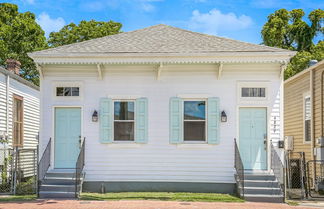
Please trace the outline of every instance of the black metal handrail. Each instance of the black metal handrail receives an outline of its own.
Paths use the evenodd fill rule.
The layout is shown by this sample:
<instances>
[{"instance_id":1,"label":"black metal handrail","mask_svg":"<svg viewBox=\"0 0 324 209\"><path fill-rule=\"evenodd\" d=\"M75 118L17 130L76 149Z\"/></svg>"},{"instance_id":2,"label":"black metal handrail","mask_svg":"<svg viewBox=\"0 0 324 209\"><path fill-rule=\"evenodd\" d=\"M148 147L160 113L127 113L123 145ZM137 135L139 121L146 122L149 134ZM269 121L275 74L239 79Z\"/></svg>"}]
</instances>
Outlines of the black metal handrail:
<instances>
[{"instance_id":1,"label":"black metal handrail","mask_svg":"<svg viewBox=\"0 0 324 209\"><path fill-rule=\"evenodd\" d=\"M277 152L274 147L274 146L271 141L271 168L274 174L280 185L284 195L285 193L285 179L284 172L285 170L284 165L281 160Z\"/></svg>"},{"instance_id":2,"label":"black metal handrail","mask_svg":"<svg viewBox=\"0 0 324 209\"><path fill-rule=\"evenodd\" d=\"M234 140L235 154L234 167L236 171L236 173L235 177L237 188L237 193L239 197L244 198L244 168L243 164L239 150L236 140L235 138Z\"/></svg>"},{"instance_id":3,"label":"black metal handrail","mask_svg":"<svg viewBox=\"0 0 324 209\"><path fill-rule=\"evenodd\" d=\"M82 183L81 181L82 173L85 163L85 138L84 138L82 143L81 144L80 152L79 153L76 164L75 173L75 197L78 198L80 193L82 190Z\"/></svg>"},{"instance_id":4,"label":"black metal handrail","mask_svg":"<svg viewBox=\"0 0 324 209\"><path fill-rule=\"evenodd\" d=\"M37 180L38 178L37 194L39 197L39 191L40 185L46 174L50 166L50 156L51 148L51 138L50 138L48 143L38 163L37 170L37 176L38 174Z\"/></svg>"}]
</instances>

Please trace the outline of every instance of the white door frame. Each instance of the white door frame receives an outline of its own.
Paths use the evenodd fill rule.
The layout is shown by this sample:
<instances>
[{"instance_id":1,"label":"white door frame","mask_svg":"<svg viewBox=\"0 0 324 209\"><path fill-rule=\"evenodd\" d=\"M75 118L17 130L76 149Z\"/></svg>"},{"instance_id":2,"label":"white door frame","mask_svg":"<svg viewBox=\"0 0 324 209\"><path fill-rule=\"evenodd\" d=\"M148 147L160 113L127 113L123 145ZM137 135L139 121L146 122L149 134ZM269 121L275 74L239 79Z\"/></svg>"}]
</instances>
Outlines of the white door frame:
<instances>
[{"instance_id":1,"label":"white door frame","mask_svg":"<svg viewBox=\"0 0 324 209\"><path fill-rule=\"evenodd\" d=\"M239 135L240 137L240 130L239 126L240 116L240 108L265 108L266 110L266 115L267 137L267 147L266 154L267 160L266 159L267 166L266 164L267 169L264 171L270 171L271 169L271 154L270 150L271 148L270 144L271 142L269 138L270 138L270 124L269 120L270 116L269 106L265 105L237 105L237 114L236 121L237 127L236 125L237 132L236 137L238 146L239 146L240 140Z\"/></svg>"},{"instance_id":2,"label":"white door frame","mask_svg":"<svg viewBox=\"0 0 324 209\"><path fill-rule=\"evenodd\" d=\"M83 106L75 106L59 105L54 105L56 106L52 106L52 128L51 147L50 168L48 169L54 169L55 167L55 148L55 112L56 108L80 108L81 114L81 133L81 139L83 136Z\"/></svg>"}]
</instances>

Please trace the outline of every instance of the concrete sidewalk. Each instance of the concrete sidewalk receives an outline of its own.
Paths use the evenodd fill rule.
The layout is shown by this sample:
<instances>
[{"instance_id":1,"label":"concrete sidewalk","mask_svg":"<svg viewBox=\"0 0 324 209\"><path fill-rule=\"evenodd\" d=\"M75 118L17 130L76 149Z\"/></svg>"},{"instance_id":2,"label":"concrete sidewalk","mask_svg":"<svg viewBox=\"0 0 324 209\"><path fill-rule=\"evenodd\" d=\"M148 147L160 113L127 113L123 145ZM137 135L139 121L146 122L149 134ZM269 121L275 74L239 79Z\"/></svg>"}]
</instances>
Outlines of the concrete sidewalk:
<instances>
[{"instance_id":1,"label":"concrete sidewalk","mask_svg":"<svg viewBox=\"0 0 324 209\"><path fill-rule=\"evenodd\" d=\"M24 202L18 202L0 203L0 209L306 209L315 208L317 207L305 206L290 206L286 204L266 203L256 203L252 202L240 203L233 203L215 202L211 203L205 202L182 202L160 201L146 201L142 200L130 201L88 201L66 200L36 200L38 201Z\"/></svg>"}]
</instances>

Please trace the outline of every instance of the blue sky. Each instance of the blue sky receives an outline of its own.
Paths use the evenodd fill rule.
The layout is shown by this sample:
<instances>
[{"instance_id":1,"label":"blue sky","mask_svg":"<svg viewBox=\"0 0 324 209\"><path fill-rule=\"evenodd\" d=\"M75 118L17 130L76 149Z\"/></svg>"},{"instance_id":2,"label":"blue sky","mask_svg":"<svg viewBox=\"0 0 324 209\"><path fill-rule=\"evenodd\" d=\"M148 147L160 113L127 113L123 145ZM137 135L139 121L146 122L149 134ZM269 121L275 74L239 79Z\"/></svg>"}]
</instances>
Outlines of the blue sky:
<instances>
[{"instance_id":1,"label":"blue sky","mask_svg":"<svg viewBox=\"0 0 324 209\"><path fill-rule=\"evenodd\" d=\"M285 8L289 10L302 7L307 14L314 9L320 8L324 8L324 0L216 0L78 0L13 0L8 2L18 4L20 12L30 11L36 14L38 22L48 35L52 31L57 31L63 26L71 22L77 23L82 20L89 20L93 19L103 21L113 20L123 23L122 31L129 31L162 23L194 31L216 35L258 44L261 43L261 38L260 33L262 26L266 21L269 14L280 8Z\"/></svg>"}]
</instances>

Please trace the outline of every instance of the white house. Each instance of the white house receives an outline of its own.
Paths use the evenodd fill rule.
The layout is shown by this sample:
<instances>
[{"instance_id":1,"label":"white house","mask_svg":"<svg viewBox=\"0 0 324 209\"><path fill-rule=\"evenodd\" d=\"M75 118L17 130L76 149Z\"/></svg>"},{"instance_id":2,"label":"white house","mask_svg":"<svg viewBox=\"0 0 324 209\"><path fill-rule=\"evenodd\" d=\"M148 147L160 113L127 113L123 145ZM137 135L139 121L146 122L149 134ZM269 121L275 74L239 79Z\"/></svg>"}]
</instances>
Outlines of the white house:
<instances>
[{"instance_id":1,"label":"white house","mask_svg":"<svg viewBox=\"0 0 324 209\"><path fill-rule=\"evenodd\" d=\"M51 195L58 194L61 190L51 192L45 189L50 184L58 185L62 183L54 180L55 172L60 174L72 172L69 168L75 168L81 145L84 138L85 158L83 191L101 192L126 191L189 191L233 193L235 189L234 148L234 138L237 139L245 169L271 175L270 142L277 146L277 142L282 139L282 100L283 72L288 61L295 53L291 51L243 42L189 31L165 25L157 25L151 27L36 52L28 55L37 63L41 78L41 121L40 142L41 150L45 150L50 139L51 149L45 153L51 156L48 174L43 180L44 187L41 193Z\"/></svg>"},{"instance_id":2,"label":"white house","mask_svg":"<svg viewBox=\"0 0 324 209\"><path fill-rule=\"evenodd\" d=\"M31 155L38 155L36 150L38 143L38 137L40 117L39 98L40 94L39 87L19 76L20 64L17 60L9 59L7 61L7 69L0 67L0 170L1 172L4 165L4 161L8 156L8 150L18 147L19 149L30 150L23 153L21 157L23 158L22 163L26 166L24 167L23 165L24 177L34 175L34 170L37 168L29 166L35 164L34 157Z\"/></svg>"}]
</instances>

